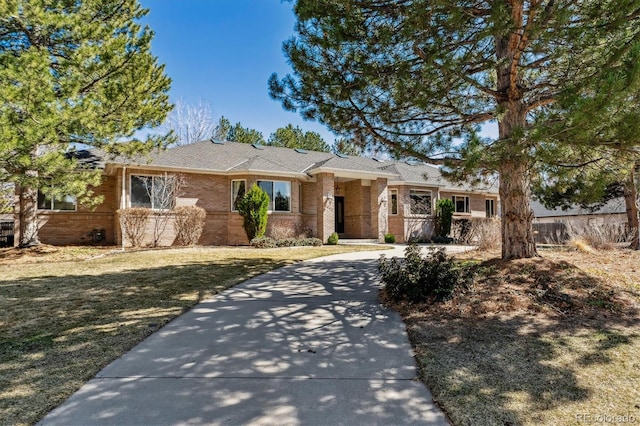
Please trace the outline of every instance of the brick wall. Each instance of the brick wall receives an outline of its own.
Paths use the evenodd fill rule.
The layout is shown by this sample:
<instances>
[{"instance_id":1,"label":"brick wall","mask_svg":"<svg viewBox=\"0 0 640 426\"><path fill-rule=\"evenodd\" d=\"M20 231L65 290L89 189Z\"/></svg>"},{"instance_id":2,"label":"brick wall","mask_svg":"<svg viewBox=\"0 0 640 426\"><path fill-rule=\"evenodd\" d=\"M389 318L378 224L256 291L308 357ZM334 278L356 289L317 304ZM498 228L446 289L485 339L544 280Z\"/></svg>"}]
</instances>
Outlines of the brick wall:
<instances>
[{"instance_id":1,"label":"brick wall","mask_svg":"<svg viewBox=\"0 0 640 426\"><path fill-rule=\"evenodd\" d=\"M104 176L103 184L94 189L96 195L105 197L103 202L91 210L78 204L77 211L57 211L39 210L38 214L40 227L39 234L40 241L45 244L60 245L91 244L114 244L116 240L115 219L116 200L115 191L117 180L112 176ZM96 234L95 230L104 230L103 240L98 241L94 238Z\"/></svg>"}]
</instances>

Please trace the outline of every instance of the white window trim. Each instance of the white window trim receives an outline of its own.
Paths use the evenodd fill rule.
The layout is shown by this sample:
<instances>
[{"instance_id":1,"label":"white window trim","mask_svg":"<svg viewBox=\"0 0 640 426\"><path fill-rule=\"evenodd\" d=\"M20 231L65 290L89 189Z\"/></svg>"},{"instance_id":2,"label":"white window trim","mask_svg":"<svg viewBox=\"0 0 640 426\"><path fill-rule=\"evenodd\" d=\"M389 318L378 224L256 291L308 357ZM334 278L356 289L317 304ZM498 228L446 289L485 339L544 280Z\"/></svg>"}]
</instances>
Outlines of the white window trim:
<instances>
[{"instance_id":1,"label":"white window trim","mask_svg":"<svg viewBox=\"0 0 640 426\"><path fill-rule=\"evenodd\" d=\"M400 208L399 207L399 193L397 189L389 189L389 212L388 214L392 216L397 216L399 213ZM397 212L393 213L393 204L392 202L393 196L395 193L396 201L396 211Z\"/></svg>"},{"instance_id":2,"label":"white window trim","mask_svg":"<svg viewBox=\"0 0 640 426\"><path fill-rule=\"evenodd\" d=\"M409 192L409 212L410 216L415 217L432 217L433 215L434 210L433 205L433 191L429 190L415 189L410 189ZM431 200L430 213L426 214L427 213L413 213L411 209L412 209L411 194L414 193L419 193L426 194L428 193L431 198Z\"/></svg>"},{"instance_id":3,"label":"white window trim","mask_svg":"<svg viewBox=\"0 0 640 426\"><path fill-rule=\"evenodd\" d=\"M466 195L454 195L453 194L452 199L454 206L454 214L461 214L466 215L471 214L471 212L470 197ZM466 211L461 212L457 211L457 203L456 198L462 198L466 199L465 202L465 211L467 207L468 207L468 211Z\"/></svg>"},{"instance_id":4,"label":"white window trim","mask_svg":"<svg viewBox=\"0 0 640 426\"><path fill-rule=\"evenodd\" d=\"M247 180L245 179L232 179L231 182L230 192L231 212L235 212L239 211L235 208L234 204L235 200L234 199L233 186L234 182L244 182L245 190L245 195L248 191L247 186Z\"/></svg>"},{"instance_id":5,"label":"white window trim","mask_svg":"<svg viewBox=\"0 0 640 426\"><path fill-rule=\"evenodd\" d=\"M260 179L256 179L256 185L258 185L258 182L271 182L274 184L273 193L274 200L270 200L270 205L273 201L273 209L268 210L269 213L292 213L293 196L292 191L293 186L291 181L280 180ZM289 185L289 210L275 210L275 183L285 183Z\"/></svg>"}]
</instances>

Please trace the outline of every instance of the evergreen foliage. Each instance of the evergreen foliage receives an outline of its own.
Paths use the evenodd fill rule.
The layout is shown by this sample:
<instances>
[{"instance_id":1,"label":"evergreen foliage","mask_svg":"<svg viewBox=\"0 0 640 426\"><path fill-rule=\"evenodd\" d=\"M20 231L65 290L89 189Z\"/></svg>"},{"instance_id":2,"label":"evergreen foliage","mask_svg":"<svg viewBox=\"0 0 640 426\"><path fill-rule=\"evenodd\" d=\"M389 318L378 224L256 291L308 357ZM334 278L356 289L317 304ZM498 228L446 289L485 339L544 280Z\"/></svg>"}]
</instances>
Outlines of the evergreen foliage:
<instances>
[{"instance_id":1,"label":"evergreen foliage","mask_svg":"<svg viewBox=\"0 0 640 426\"><path fill-rule=\"evenodd\" d=\"M247 127L243 127L239 121L234 125L226 118L223 115L220 119L218 124L215 129L214 136L216 139L250 144L256 144L265 145L265 140L261 132Z\"/></svg>"},{"instance_id":2,"label":"evergreen foliage","mask_svg":"<svg viewBox=\"0 0 640 426\"><path fill-rule=\"evenodd\" d=\"M76 144L100 148L111 154L141 154L162 146L171 139L164 135L149 136L144 140L121 141L131 139L137 130L161 125L171 108L168 98L170 80L149 49L153 34L150 28L138 24L148 11L140 7L137 0L31 1L0 1L0 180L16 184L20 195L20 246L39 244L36 207L38 190L57 200L67 195L75 196L80 204L91 206L101 201L90 188L101 183L100 172L82 167L73 154Z\"/></svg>"},{"instance_id":3,"label":"evergreen foliage","mask_svg":"<svg viewBox=\"0 0 640 426\"><path fill-rule=\"evenodd\" d=\"M334 232L328 237L327 244L330 245L337 245L339 241L339 235L335 232Z\"/></svg>"},{"instance_id":4,"label":"evergreen foliage","mask_svg":"<svg viewBox=\"0 0 640 426\"><path fill-rule=\"evenodd\" d=\"M428 254L423 256L421 252L421 247L416 244L410 244L405 250L405 259L392 258L388 259L382 254L378 262L378 268L388 296L394 300L406 300L416 303L427 301L431 298L435 300L443 300L451 295L461 280L461 271L455 264L452 257L447 256L443 248L430 250Z\"/></svg>"},{"instance_id":5,"label":"evergreen foliage","mask_svg":"<svg viewBox=\"0 0 640 426\"><path fill-rule=\"evenodd\" d=\"M268 217L268 213L269 198L268 194L255 184L254 184L245 195L238 203L237 210L244 220L243 225L246 233L250 241L256 238L260 238L264 236L266 231Z\"/></svg>"},{"instance_id":6,"label":"evergreen foliage","mask_svg":"<svg viewBox=\"0 0 640 426\"><path fill-rule=\"evenodd\" d=\"M442 237L448 237L451 231L452 219L455 208L452 200L447 198L437 200L436 205L436 234Z\"/></svg>"},{"instance_id":7,"label":"evergreen foliage","mask_svg":"<svg viewBox=\"0 0 640 426\"><path fill-rule=\"evenodd\" d=\"M285 127L279 128L275 132L271 134L267 143L268 145L272 146L290 148L297 148L312 151L329 152L330 148L319 133L308 131L304 133L300 127L289 124Z\"/></svg>"},{"instance_id":8,"label":"evergreen foliage","mask_svg":"<svg viewBox=\"0 0 640 426\"><path fill-rule=\"evenodd\" d=\"M297 35L284 43L285 54L294 68L294 74L280 79L275 73L270 79L270 94L287 109L300 112L305 119L317 119L339 134L352 134L369 147L384 146L395 155L416 157L433 162L445 162L450 169L450 177L457 179L480 179L499 175L503 218L502 255L505 259L536 256L529 202L531 172L538 159L535 132L544 122L544 110L565 97L569 88L575 93L592 84L595 75L602 74L633 58L631 54L640 41L640 1L623 2L594 0L558 2L550 0L482 2L456 1L451 2L372 0L298 0L295 5ZM479 124L497 121L499 133L497 141L479 137Z\"/></svg>"}]
</instances>

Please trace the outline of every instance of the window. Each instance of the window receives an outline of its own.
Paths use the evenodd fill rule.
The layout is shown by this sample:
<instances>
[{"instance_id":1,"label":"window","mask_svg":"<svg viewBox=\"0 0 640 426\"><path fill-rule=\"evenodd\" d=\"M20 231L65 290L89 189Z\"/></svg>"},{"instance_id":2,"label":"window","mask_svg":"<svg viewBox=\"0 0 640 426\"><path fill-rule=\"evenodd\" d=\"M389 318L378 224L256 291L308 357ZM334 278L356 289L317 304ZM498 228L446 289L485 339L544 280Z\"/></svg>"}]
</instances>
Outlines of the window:
<instances>
[{"instance_id":1,"label":"window","mask_svg":"<svg viewBox=\"0 0 640 426\"><path fill-rule=\"evenodd\" d=\"M38 209L43 210L52 210L71 211L75 211L77 207L76 198L72 196L64 196L60 199L56 199L48 195L43 194L42 192L38 191Z\"/></svg>"},{"instance_id":2,"label":"window","mask_svg":"<svg viewBox=\"0 0 640 426\"><path fill-rule=\"evenodd\" d=\"M487 219L495 216L495 200L491 199L486 199L485 203L486 215Z\"/></svg>"},{"instance_id":3,"label":"window","mask_svg":"<svg viewBox=\"0 0 640 426\"><path fill-rule=\"evenodd\" d=\"M270 200L269 207L269 211L283 211L287 212L291 211L291 183L286 181L257 181L257 185L268 194Z\"/></svg>"},{"instance_id":4,"label":"window","mask_svg":"<svg viewBox=\"0 0 640 426\"><path fill-rule=\"evenodd\" d=\"M389 206L390 208L390 212L388 212L392 215L397 215L398 213L398 191L396 190L391 190L389 191L390 195L390 199L391 201Z\"/></svg>"},{"instance_id":5,"label":"window","mask_svg":"<svg viewBox=\"0 0 640 426\"><path fill-rule=\"evenodd\" d=\"M173 208L175 192L175 188L171 188L176 185L174 176L143 176L131 175L130 198L130 203L131 207L141 207L161 210Z\"/></svg>"},{"instance_id":6,"label":"window","mask_svg":"<svg viewBox=\"0 0 640 426\"><path fill-rule=\"evenodd\" d=\"M411 214L430 215L432 210L431 191L410 190L411 210Z\"/></svg>"},{"instance_id":7,"label":"window","mask_svg":"<svg viewBox=\"0 0 640 426\"><path fill-rule=\"evenodd\" d=\"M232 180L231 191L231 197L232 211L238 211L237 207L240 200L245 195L246 191L246 180Z\"/></svg>"},{"instance_id":8,"label":"window","mask_svg":"<svg viewBox=\"0 0 640 426\"><path fill-rule=\"evenodd\" d=\"M455 209L455 213L470 213L470 204L469 197L467 196L452 196L452 200L454 204Z\"/></svg>"}]
</instances>

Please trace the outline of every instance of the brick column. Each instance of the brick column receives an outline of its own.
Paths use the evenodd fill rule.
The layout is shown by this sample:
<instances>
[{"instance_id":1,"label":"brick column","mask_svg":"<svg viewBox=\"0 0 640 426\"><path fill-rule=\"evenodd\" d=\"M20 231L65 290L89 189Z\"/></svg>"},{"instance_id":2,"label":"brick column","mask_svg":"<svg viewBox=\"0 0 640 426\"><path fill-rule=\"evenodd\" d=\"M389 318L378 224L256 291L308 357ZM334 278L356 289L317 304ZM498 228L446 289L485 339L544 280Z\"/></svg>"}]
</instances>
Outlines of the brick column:
<instances>
[{"instance_id":1,"label":"brick column","mask_svg":"<svg viewBox=\"0 0 640 426\"><path fill-rule=\"evenodd\" d=\"M388 203L391 201L388 199L387 178L379 178L376 180L371 182L371 199L371 237L381 242L384 242L384 234L388 232Z\"/></svg>"},{"instance_id":2,"label":"brick column","mask_svg":"<svg viewBox=\"0 0 640 426\"><path fill-rule=\"evenodd\" d=\"M334 189L334 174L322 173L316 176L317 180L315 185L316 189L317 204L317 237L326 243L328 238L335 230L335 212Z\"/></svg>"}]
</instances>

